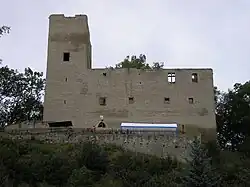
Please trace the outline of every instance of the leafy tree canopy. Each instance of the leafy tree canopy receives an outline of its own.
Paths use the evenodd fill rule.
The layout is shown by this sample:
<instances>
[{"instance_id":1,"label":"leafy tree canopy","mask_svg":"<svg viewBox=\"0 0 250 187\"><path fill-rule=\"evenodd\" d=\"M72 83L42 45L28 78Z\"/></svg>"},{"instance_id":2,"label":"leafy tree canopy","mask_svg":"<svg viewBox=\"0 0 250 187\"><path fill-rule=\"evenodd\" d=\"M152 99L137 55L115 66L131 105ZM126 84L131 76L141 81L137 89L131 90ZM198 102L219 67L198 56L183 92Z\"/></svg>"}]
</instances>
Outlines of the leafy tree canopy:
<instances>
[{"instance_id":1,"label":"leafy tree canopy","mask_svg":"<svg viewBox=\"0 0 250 187\"><path fill-rule=\"evenodd\" d=\"M186 175L183 178L183 182L184 186L191 186L196 187L203 186L212 187L219 186L220 178L218 174L216 174L215 170L212 165L212 161L211 163L212 158L208 155L208 150L201 144L199 139L197 137L191 145L190 158L186 160L188 160L188 167Z\"/></svg>"},{"instance_id":2,"label":"leafy tree canopy","mask_svg":"<svg viewBox=\"0 0 250 187\"><path fill-rule=\"evenodd\" d=\"M7 26L3 26L1 27L0 28L0 38L3 34L8 33L9 33L10 29L11 28Z\"/></svg>"},{"instance_id":3,"label":"leafy tree canopy","mask_svg":"<svg viewBox=\"0 0 250 187\"><path fill-rule=\"evenodd\" d=\"M162 69L164 65L164 63L156 62L153 63L153 66L151 66L147 63L146 62L146 55L142 54L140 54L139 57L138 57L134 55L130 57L131 56L128 56L121 62L117 64L116 65L116 69L124 68L128 68L145 69L152 69L156 70L158 69Z\"/></svg>"},{"instance_id":4,"label":"leafy tree canopy","mask_svg":"<svg viewBox=\"0 0 250 187\"><path fill-rule=\"evenodd\" d=\"M32 69L28 68L25 69L24 73L21 73L16 70L12 69L11 70L8 66L4 66L0 68L0 116L1 126L8 125L15 123L19 123L28 120L41 120L42 116L43 107L41 99L42 99L45 81L43 77L43 73L33 71Z\"/></svg>"},{"instance_id":5,"label":"leafy tree canopy","mask_svg":"<svg viewBox=\"0 0 250 187\"><path fill-rule=\"evenodd\" d=\"M3 26L1 27L0 28L0 38L3 34L8 33L9 33L10 29L11 28L7 26ZM0 59L0 65L2 63L2 59Z\"/></svg>"},{"instance_id":6,"label":"leafy tree canopy","mask_svg":"<svg viewBox=\"0 0 250 187\"><path fill-rule=\"evenodd\" d=\"M10 125L15 123L19 123L24 121L37 120L41 120L42 118L43 107L42 100L42 96L44 88L45 82L43 78L43 73L33 71L31 68L26 68L24 72L25 73L21 73L16 70L12 69L7 66L2 66L0 69L0 127L4 127L6 125ZM6 26L2 26L0 29L0 38L4 34L10 32L10 27ZM0 64L2 61L0 58Z\"/></svg>"},{"instance_id":7,"label":"leafy tree canopy","mask_svg":"<svg viewBox=\"0 0 250 187\"><path fill-rule=\"evenodd\" d=\"M229 147L233 150L238 149L241 144L243 144L246 138L250 137L250 125L249 127L250 121L250 80L244 84L238 84L240 83L235 84L233 88L226 93L221 93L219 97L220 98L217 104L216 109L216 116L218 132L219 134L218 139L220 143L223 147Z\"/></svg>"}]
</instances>

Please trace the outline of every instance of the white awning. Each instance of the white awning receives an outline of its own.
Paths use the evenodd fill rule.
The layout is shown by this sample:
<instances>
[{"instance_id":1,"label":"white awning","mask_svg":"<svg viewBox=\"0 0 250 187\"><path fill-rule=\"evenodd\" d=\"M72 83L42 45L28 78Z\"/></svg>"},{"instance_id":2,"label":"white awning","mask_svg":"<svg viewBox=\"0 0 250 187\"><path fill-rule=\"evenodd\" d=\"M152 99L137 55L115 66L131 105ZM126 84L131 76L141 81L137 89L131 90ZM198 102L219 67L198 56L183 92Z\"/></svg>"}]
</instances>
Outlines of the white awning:
<instances>
[{"instance_id":1,"label":"white awning","mask_svg":"<svg viewBox=\"0 0 250 187\"><path fill-rule=\"evenodd\" d=\"M175 123L169 124L158 124L142 123L121 123L121 127L136 128L176 128L179 126Z\"/></svg>"}]
</instances>

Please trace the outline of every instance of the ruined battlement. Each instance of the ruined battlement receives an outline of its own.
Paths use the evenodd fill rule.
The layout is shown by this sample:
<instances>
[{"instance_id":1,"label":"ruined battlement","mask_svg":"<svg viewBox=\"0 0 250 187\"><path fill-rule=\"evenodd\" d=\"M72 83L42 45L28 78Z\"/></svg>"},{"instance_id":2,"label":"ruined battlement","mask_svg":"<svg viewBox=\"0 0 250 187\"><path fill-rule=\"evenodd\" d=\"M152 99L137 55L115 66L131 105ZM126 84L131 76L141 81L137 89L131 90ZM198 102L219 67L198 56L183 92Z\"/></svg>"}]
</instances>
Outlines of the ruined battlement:
<instances>
[{"instance_id":1,"label":"ruined battlement","mask_svg":"<svg viewBox=\"0 0 250 187\"><path fill-rule=\"evenodd\" d=\"M55 32L60 32L62 33L66 31L81 33L84 32L88 32L89 34L88 19L87 15L76 15L73 17L67 17L62 14L53 14L49 16L49 22L50 34L53 30ZM63 28L66 30L59 30L55 28Z\"/></svg>"},{"instance_id":2,"label":"ruined battlement","mask_svg":"<svg viewBox=\"0 0 250 187\"><path fill-rule=\"evenodd\" d=\"M76 19L83 19L87 20L87 15L83 14L79 14L74 16L66 16L63 14L53 14L49 16L49 19L61 20L64 19L64 20L68 20L71 19L69 20Z\"/></svg>"},{"instance_id":3,"label":"ruined battlement","mask_svg":"<svg viewBox=\"0 0 250 187\"><path fill-rule=\"evenodd\" d=\"M79 47L80 45L85 44L90 44L90 33L88 23L88 17L85 15L76 15L73 17L66 17L62 14L54 14L49 17L49 48L50 46L50 42L56 43L59 42L63 45L62 43L63 43L67 42ZM58 48L57 45L56 48Z\"/></svg>"}]
</instances>

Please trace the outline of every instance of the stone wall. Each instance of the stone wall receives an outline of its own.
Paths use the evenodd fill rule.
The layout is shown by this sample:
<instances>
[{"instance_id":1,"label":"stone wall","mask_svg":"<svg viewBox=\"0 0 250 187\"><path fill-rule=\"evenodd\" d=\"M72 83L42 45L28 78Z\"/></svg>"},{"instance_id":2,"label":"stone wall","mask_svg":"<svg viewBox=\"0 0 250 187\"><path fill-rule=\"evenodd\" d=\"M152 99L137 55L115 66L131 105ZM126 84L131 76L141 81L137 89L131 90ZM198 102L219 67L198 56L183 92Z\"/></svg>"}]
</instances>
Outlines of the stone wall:
<instances>
[{"instance_id":1,"label":"stone wall","mask_svg":"<svg viewBox=\"0 0 250 187\"><path fill-rule=\"evenodd\" d=\"M187 138L183 135L177 135L173 133L151 132L124 133L123 133L118 130L111 129L105 130L98 130L94 131L91 129L79 129L51 128L49 129L37 129L7 130L1 133L1 137L6 137L14 139L34 139L43 141L47 143L76 143L88 141L95 141L101 144L114 144L135 152L136 153L141 152L139 153L153 154L157 156L164 157L168 155L175 156L179 159L185 159L188 153L188 146L191 141L192 140Z\"/></svg>"},{"instance_id":2,"label":"stone wall","mask_svg":"<svg viewBox=\"0 0 250 187\"><path fill-rule=\"evenodd\" d=\"M34 121L23 121L25 122L10 125L6 127L7 130L22 129L38 128L40 129L41 128L48 128L48 124L44 122L40 121L32 122Z\"/></svg>"}]
</instances>

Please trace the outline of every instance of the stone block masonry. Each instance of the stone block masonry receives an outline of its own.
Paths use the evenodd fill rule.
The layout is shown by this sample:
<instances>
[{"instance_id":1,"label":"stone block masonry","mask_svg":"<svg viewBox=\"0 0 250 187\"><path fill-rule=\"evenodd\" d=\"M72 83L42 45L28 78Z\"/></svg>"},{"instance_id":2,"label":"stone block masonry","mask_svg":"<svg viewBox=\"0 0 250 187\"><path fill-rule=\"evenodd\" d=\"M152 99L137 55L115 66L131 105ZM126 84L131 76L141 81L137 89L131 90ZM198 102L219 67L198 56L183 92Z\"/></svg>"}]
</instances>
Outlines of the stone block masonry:
<instances>
[{"instance_id":1,"label":"stone block masonry","mask_svg":"<svg viewBox=\"0 0 250 187\"><path fill-rule=\"evenodd\" d=\"M182 160L187 157L189 144L190 144L192 140L182 135L168 134L160 133L162 134L152 133L148 133L124 134L117 130L110 129L106 130L92 131L92 129L73 129L57 128L51 129L46 129L8 130L2 133L0 137L7 137L13 139L34 139L43 141L47 143L79 143L89 141L93 141L99 144L112 144L123 147L124 149L132 151L136 153L140 153L151 154L161 157L172 156L177 157L177 159Z\"/></svg>"}]
</instances>

